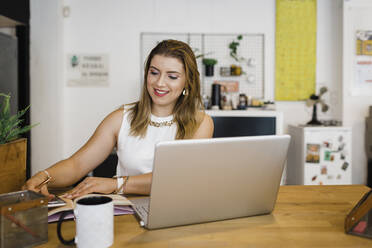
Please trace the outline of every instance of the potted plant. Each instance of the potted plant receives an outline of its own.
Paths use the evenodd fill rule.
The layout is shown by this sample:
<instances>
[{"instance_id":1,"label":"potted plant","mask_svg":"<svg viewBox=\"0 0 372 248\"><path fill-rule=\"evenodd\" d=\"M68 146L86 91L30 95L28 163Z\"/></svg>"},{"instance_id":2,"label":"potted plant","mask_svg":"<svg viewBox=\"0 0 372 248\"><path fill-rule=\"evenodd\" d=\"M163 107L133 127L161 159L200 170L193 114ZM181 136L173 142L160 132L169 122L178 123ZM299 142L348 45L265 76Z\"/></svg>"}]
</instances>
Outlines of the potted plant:
<instances>
[{"instance_id":1,"label":"potted plant","mask_svg":"<svg viewBox=\"0 0 372 248\"><path fill-rule=\"evenodd\" d=\"M230 55L235 61L239 63L241 59L238 58L237 49L240 44L240 42L243 38L243 36L242 35L238 35L236 39L235 41L235 39L231 42L229 43Z\"/></svg>"},{"instance_id":2,"label":"potted plant","mask_svg":"<svg viewBox=\"0 0 372 248\"><path fill-rule=\"evenodd\" d=\"M31 106L29 106L13 115L10 114L10 95L0 93L0 97L4 98L0 105L0 193L5 193L20 190L26 179L26 159L27 143L25 138L20 138L20 135L28 131L37 124L33 125L28 125L24 127L20 127L20 125L23 121L21 118Z\"/></svg>"},{"instance_id":3,"label":"potted plant","mask_svg":"<svg viewBox=\"0 0 372 248\"><path fill-rule=\"evenodd\" d=\"M208 76L213 76L214 74L214 65L217 64L217 60L212 58L203 58L202 62L205 66L205 76L210 77Z\"/></svg>"},{"instance_id":4,"label":"potted plant","mask_svg":"<svg viewBox=\"0 0 372 248\"><path fill-rule=\"evenodd\" d=\"M240 46L240 42L243 38L243 36L242 35L238 35L234 40L230 42L228 47L230 50L230 55L238 64L246 60L244 57L239 57L238 54L238 47ZM232 64L230 68L231 70L231 75L235 76L239 76L244 73L242 70L241 66Z\"/></svg>"}]
</instances>

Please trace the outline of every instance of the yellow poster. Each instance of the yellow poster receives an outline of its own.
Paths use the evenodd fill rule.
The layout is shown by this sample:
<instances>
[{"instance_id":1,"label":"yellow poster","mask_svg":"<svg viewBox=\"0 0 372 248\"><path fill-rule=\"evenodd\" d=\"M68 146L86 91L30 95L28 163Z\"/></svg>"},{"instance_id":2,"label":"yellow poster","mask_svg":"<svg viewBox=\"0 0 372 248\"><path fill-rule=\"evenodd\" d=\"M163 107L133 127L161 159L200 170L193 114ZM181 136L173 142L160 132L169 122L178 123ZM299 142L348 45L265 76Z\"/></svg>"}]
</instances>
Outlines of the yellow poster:
<instances>
[{"instance_id":1,"label":"yellow poster","mask_svg":"<svg viewBox=\"0 0 372 248\"><path fill-rule=\"evenodd\" d=\"M295 101L308 99L310 95L315 92L316 66L316 20L317 16L316 12L317 4L316 0L276 0L276 55L275 98L279 101Z\"/></svg>"}]
</instances>

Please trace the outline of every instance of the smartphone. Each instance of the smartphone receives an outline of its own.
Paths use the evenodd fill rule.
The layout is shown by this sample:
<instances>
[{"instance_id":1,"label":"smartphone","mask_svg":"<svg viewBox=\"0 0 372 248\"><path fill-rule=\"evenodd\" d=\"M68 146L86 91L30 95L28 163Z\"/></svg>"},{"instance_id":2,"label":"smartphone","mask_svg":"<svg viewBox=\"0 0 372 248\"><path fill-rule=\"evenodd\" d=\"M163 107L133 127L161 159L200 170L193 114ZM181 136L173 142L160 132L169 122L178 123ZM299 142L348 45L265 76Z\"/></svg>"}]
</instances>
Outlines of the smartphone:
<instances>
[{"instance_id":1,"label":"smartphone","mask_svg":"<svg viewBox=\"0 0 372 248\"><path fill-rule=\"evenodd\" d=\"M49 200L48 203L48 208L51 207L58 207L66 205L66 202L57 196L55 196L55 197Z\"/></svg>"}]
</instances>

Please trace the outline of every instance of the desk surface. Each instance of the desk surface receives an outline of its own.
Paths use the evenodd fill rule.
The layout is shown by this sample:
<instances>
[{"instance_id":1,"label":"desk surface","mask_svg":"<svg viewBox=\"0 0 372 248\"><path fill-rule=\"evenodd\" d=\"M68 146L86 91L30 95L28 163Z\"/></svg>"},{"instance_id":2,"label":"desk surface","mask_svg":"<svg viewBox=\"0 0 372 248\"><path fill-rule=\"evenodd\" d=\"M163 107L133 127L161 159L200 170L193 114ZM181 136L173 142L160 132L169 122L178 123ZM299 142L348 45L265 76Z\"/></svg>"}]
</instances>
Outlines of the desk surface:
<instances>
[{"instance_id":1,"label":"desk surface","mask_svg":"<svg viewBox=\"0 0 372 248\"><path fill-rule=\"evenodd\" d=\"M114 247L178 247L182 248L189 247L211 247L215 248L224 247L351 247L372 247L372 240L350 235L344 234L344 220L347 214L369 188L361 185L351 185L347 186L281 186L275 208L272 214L186 226L149 231L141 228L133 215L115 216L115 234ZM64 247L59 243L56 233L56 224L49 224L49 242L38 247ZM63 231L66 238L73 237L75 231L74 222L70 221L63 224Z\"/></svg>"}]
</instances>

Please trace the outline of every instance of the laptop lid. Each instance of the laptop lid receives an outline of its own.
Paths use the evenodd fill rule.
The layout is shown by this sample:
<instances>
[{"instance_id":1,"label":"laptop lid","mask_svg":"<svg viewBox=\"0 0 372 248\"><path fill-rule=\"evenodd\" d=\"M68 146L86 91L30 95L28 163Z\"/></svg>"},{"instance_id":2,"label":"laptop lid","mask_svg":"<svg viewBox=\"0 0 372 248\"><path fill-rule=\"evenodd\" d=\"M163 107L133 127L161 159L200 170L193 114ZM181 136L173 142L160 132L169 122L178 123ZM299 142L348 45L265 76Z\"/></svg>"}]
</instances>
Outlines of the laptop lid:
<instances>
[{"instance_id":1,"label":"laptop lid","mask_svg":"<svg viewBox=\"0 0 372 248\"><path fill-rule=\"evenodd\" d=\"M259 136L224 138L168 141L158 143L155 148L154 164L147 228L151 229L205 222L270 213L273 209L276 200L290 139L290 135L273 136Z\"/></svg>"}]
</instances>

